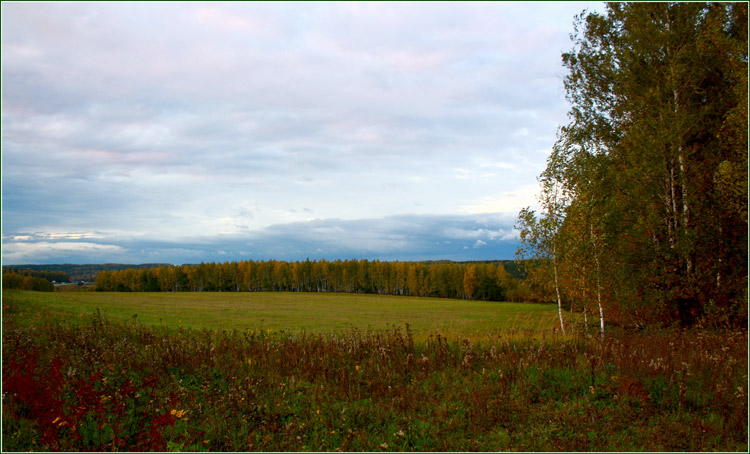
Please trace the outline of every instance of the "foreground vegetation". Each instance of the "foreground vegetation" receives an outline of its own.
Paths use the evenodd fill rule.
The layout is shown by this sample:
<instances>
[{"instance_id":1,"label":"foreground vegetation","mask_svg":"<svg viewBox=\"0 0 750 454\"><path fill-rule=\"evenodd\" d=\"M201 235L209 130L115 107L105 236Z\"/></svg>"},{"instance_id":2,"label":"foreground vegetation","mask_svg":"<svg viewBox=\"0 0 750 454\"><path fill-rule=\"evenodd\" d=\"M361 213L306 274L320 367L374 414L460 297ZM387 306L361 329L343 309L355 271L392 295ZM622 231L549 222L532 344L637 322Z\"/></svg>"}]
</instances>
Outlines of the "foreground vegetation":
<instances>
[{"instance_id":1,"label":"foreground vegetation","mask_svg":"<svg viewBox=\"0 0 750 454\"><path fill-rule=\"evenodd\" d=\"M3 450L90 450L333 451L464 451L469 450L654 451L747 451L747 332L717 332L699 329L608 333L604 339L580 330L565 337L544 330L538 337L519 337L508 331L483 342L447 340L437 331L417 341L408 325L386 330L347 330L335 333L277 332L251 328L242 330L204 330L147 326L135 320L114 322L96 312L82 317L65 317L29 303L37 293L12 293L3 297Z\"/></svg>"}]
</instances>

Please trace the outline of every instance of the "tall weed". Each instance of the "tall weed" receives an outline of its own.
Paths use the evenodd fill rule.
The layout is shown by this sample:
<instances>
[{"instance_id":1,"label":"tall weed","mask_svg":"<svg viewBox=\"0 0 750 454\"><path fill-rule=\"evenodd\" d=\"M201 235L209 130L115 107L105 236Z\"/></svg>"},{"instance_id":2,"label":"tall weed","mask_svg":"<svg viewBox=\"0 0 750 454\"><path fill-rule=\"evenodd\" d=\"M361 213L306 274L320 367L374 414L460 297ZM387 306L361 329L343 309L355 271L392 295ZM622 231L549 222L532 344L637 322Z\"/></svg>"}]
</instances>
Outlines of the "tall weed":
<instances>
[{"instance_id":1,"label":"tall weed","mask_svg":"<svg viewBox=\"0 0 750 454\"><path fill-rule=\"evenodd\" d=\"M168 330L144 326L136 322L114 324L97 313L76 327L48 320L32 324L14 324L12 316L3 322L3 449L51 451L337 451L541 451L747 450L747 333L703 330L610 333L604 340L596 334L526 336L511 333L479 341L445 337L438 332L416 341L408 325L383 331L351 330L337 333L273 332L266 330L224 331Z\"/></svg>"}]
</instances>

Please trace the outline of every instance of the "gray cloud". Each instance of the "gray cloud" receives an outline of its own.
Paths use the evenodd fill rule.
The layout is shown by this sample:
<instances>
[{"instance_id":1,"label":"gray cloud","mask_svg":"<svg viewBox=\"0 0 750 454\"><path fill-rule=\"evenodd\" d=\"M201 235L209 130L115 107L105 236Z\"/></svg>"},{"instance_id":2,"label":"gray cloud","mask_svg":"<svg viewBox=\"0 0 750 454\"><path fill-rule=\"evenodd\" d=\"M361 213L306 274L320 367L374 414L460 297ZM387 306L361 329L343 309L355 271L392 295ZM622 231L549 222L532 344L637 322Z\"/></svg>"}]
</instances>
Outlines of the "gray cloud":
<instances>
[{"instance_id":1,"label":"gray cloud","mask_svg":"<svg viewBox=\"0 0 750 454\"><path fill-rule=\"evenodd\" d=\"M141 236L116 236L94 232L58 233L29 232L3 236L5 263L58 263L72 257L78 261L99 262L104 255L112 260L131 263L142 262L191 263L196 261L259 260L275 259L286 260L357 258L388 260L492 260L500 258L511 258L518 244L517 235L513 228L514 219L508 215L460 215L430 216L404 215L375 219L350 220L336 219L317 219L309 221L275 225L262 229L239 234L229 234L172 241Z\"/></svg>"},{"instance_id":2,"label":"gray cloud","mask_svg":"<svg viewBox=\"0 0 750 454\"><path fill-rule=\"evenodd\" d=\"M279 254L293 254L293 246L351 253L364 244L415 256L436 254L431 242L431 223L418 222L419 231L398 238L378 237L378 229L391 230L388 220L410 213L426 216L465 216L486 211L511 213L535 202L536 180L567 109L562 95L560 53L568 48L573 15L594 4L578 3L192 3L7 3L2 3L2 160L3 234L97 232L124 250L92 249L97 257L137 250L117 238L154 238L154 251L183 251L186 259L210 250L200 247L158 246L203 237L212 244L227 236L279 232L318 218L359 224L342 224L334 242L313 229L286 232L290 250L275 245ZM487 237L463 245L475 252L492 249ZM55 252L83 258L84 244ZM17 258L3 248L3 261ZM398 248L417 244L422 252Z\"/></svg>"}]
</instances>

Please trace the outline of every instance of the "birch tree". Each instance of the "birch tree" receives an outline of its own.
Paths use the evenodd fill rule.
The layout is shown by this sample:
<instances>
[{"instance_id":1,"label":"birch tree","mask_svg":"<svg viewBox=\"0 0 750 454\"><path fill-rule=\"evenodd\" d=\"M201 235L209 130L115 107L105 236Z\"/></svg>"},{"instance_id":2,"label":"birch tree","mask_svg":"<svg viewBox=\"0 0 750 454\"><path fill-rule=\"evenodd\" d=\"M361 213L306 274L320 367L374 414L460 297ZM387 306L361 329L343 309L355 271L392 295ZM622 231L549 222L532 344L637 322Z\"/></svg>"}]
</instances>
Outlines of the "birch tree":
<instances>
[{"instance_id":1,"label":"birch tree","mask_svg":"<svg viewBox=\"0 0 750 454\"><path fill-rule=\"evenodd\" d=\"M692 323L709 304L720 304L727 308L747 298L747 3L644 3L608 3L604 14L583 12L574 22L573 49L561 57L567 72L564 82L570 108L568 125L563 126L545 174L553 176L573 204L587 213L589 229L577 228L579 237L565 242L570 251L587 244L592 264L585 268L596 272L596 282L607 282L607 295L634 320L645 315ZM566 250L554 252L556 257L566 256ZM597 285L599 300L603 286ZM609 258L606 268L600 261Z\"/></svg>"},{"instance_id":2,"label":"birch tree","mask_svg":"<svg viewBox=\"0 0 750 454\"><path fill-rule=\"evenodd\" d=\"M539 198L542 210L538 218L535 211L527 207L520 212L516 223L516 229L520 231L521 246L517 254L523 259L533 259L551 263L555 295L558 307L558 311L561 333L565 334L565 323L563 317L562 301L559 282L558 262L560 231L564 215L565 203L558 184L553 178L544 178L539 180L542 184L542 192Z\"/></svg>"}]
</instances>

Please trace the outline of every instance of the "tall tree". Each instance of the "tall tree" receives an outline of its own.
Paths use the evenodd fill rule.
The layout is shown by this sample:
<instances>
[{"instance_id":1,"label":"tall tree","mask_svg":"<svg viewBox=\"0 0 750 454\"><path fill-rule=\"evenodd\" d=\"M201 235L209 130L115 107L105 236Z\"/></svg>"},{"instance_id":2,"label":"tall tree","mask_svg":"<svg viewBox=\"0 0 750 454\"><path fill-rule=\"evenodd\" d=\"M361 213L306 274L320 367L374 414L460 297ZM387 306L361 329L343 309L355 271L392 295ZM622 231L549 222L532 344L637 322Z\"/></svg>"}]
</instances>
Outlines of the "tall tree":
<instances>
[{"instance_id":1,"label":"tall tree","mask_svg":"<svg viewBox=\"0 0 750 454\"><path fill-rule=\"evenodd\" d=\"M562 128L545 175L555 178L572 201L565 223L584 222L564 247L586 251L594 264L585 268L596 273L596 282L606 282L609 298L634 319L656 316L692 323L708 304L721 303L725 308L747 297L747 3L607 3L606 14L584 13L576 18L573 36L574 48L562 57L568 73L564 81L570 108L570 122ZM600 262L603 257L617 257L602 267ZM603 287L597 284L598 298Z\"/></svg>"}]
</instances>

